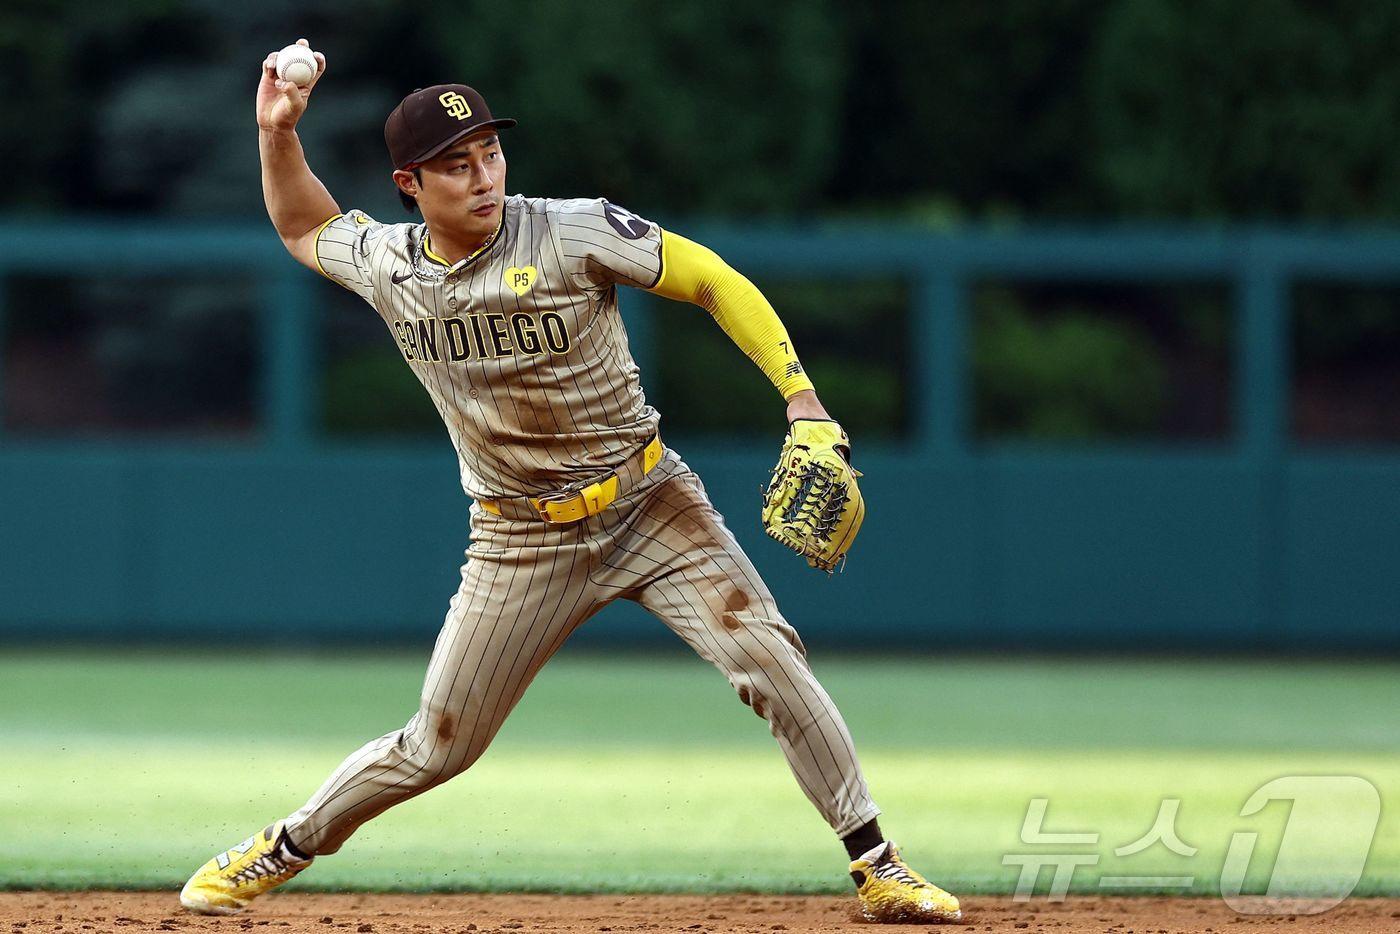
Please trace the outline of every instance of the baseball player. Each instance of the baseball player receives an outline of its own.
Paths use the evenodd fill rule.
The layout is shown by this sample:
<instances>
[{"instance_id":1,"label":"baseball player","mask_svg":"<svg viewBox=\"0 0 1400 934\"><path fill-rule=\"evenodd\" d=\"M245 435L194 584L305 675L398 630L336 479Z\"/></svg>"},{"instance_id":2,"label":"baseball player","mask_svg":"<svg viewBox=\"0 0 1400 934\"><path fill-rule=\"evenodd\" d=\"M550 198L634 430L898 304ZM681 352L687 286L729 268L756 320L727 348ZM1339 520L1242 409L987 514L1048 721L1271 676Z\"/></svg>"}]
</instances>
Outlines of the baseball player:
<instances>
[{"instance_id":1,"label":"baseball player","mask_svg":"<svg viewBox=\"0 0 1400 934\"><path fill-rule=\"evenodd\" d=\"M462 485L473 500L468 558L428 666L419 708L405 726L352 752L302 808L204 864L182 888L181 902L198 913L232 913L343 845L366 820L465 771L479 758L538 671L578 626L615 598L636 600L724 673L742 701L767 721L804 793L845 844L863 912L872 921L939 921L960 919L959 901L909 869L882 831L844 720L808 666L803 645L710 501L698 477L658 436L659 413L645 402L616 303L619 284L702 305L769 378L785 399L790 433L763 512L769 532L827 570L847 549L864 512L848 462L849 442L821 405L781 322L755 286L708 250L602 199L557 200L505 194L506 161L499 133L516 121L495 118L479 92L457 83L415 90L389 114L384 131L399 195L424 223L382 224L359 210L342 211L308 166L294 129L326 64L318 52L318 74L305 88L276 78L273 54L264 61L256 104L265 202L272 222L293 258L366 300L386 322L401 355L433 399L458 455Z\"/></svg>"}]
</instances>

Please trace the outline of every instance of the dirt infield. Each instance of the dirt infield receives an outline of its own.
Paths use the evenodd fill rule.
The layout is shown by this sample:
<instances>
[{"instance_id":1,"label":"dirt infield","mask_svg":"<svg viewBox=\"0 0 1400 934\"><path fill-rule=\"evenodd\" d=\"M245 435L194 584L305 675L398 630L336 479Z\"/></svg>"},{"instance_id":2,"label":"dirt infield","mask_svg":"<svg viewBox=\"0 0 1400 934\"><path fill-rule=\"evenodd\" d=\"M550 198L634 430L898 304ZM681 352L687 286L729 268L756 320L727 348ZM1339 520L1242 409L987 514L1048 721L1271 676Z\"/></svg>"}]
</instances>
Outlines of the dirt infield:
<instances>
[{"instance_id":1,"label":"dirt infield","mask_svg":"<svg viewBox=\"0 0 1400 934\"><path fill-rule=\"evenodd\" d=\"M852 920L853 898L728 895L708 896L638 896L290 894L269 896L243 915L223 918L198 917L181 910L174 893L0 893L0 934L163 931L200 932L268 929L268 934L334 934L342 929L361 934L529 934L533 932L600 932L659 931L757 934L872 930ZM1219 900L1174 898L1073 898L1057 905L1040 901L1019 905L1003 897L965 898L965 920L956 930L1043 934L1186 934L1243 934L1257 930L1327 931L1331 934L1367 934L1400 931L1400 899L1355 899L1321 915L1238 915Z\"/></svg>"}]
</instances>

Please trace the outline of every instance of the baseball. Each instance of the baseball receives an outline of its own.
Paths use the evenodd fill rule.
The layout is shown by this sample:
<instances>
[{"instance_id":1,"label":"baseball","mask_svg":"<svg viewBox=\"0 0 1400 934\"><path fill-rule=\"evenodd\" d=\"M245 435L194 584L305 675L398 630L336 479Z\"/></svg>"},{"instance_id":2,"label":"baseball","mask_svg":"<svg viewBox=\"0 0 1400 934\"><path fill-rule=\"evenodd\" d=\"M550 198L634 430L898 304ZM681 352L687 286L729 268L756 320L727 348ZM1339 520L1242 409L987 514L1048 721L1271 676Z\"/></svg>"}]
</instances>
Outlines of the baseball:
<instances>
[{"instance_id":1,"label":"baseball","mask_svg":"<svg viewBox=\"0 0 1400 934\"><path fill-rule=\"evenodd\" d=\"M303 88L308 87L318 71L318 65L311 50L304 45L294 44L285 47L278 52L276 60L276 73L280 79L290 81Z\"/></svg>"}]
</instances>

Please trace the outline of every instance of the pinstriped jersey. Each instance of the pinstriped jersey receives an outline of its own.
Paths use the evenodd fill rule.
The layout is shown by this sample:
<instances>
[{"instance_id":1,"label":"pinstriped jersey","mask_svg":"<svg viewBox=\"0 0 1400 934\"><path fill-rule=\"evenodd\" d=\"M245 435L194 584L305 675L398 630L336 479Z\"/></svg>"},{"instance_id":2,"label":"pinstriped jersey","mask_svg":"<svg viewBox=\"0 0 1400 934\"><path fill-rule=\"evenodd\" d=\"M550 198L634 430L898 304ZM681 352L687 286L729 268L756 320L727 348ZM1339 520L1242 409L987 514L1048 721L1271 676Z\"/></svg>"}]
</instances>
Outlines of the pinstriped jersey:
<instances>
[{"instance_id":1,"label":"pinstriped jersey","mask_svg":"<svg viewBox=\"0 0 1400 934\"><path fill-rule=\"evenodd\" d=\"M401 354L436 405L458 455L463 489L475 499L543 493L600 474L638 451L657 430L659 415L645 400L617 304L616 286L652 287L661 275L661 228L601 199L540 199L516 195L505 198L501 224L491 240L472 256L450 265L434 253L426 224L380 224L358 210L330 219L315 239L320 271L369 302L386 322Z\"/></svg>"}]
</instances>

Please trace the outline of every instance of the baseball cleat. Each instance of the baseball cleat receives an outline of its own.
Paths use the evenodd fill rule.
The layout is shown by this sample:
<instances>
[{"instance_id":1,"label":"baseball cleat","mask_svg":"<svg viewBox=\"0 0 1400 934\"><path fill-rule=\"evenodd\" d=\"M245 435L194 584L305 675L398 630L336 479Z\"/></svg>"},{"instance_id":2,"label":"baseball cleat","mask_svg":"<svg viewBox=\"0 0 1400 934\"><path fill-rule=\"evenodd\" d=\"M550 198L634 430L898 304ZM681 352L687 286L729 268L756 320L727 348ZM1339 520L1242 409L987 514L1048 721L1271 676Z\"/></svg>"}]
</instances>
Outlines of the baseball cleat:
<instances>
[{"instance_id":1,"label":"baseball cleat","mask_svg":"<svg viewBox=\"0 0 1400 934\"><path fill-rule=\"evenodd\" d=\"M242 910L254 898L289 880L309 865L312 860L295 858L284 846L285 838L284 821L278 821L229 850L216 856L198 869L181 890L180 901L185 908L201 914L233 914Z\"/></svg>"},{"instance_id":2,"label":"baseball cleat","mask_svg":"<svg viewBox=\"0 0 1400 934\"><path fill-rule=\"evenodd\" d=\"M926 880L903 861L894 842L887 841L868 851L850 864L849 871L858 878L858 894L861 916L865 921L880 923L921 923L959 921L962 916L958 899Z\"/></svg>"}]
</instances>

